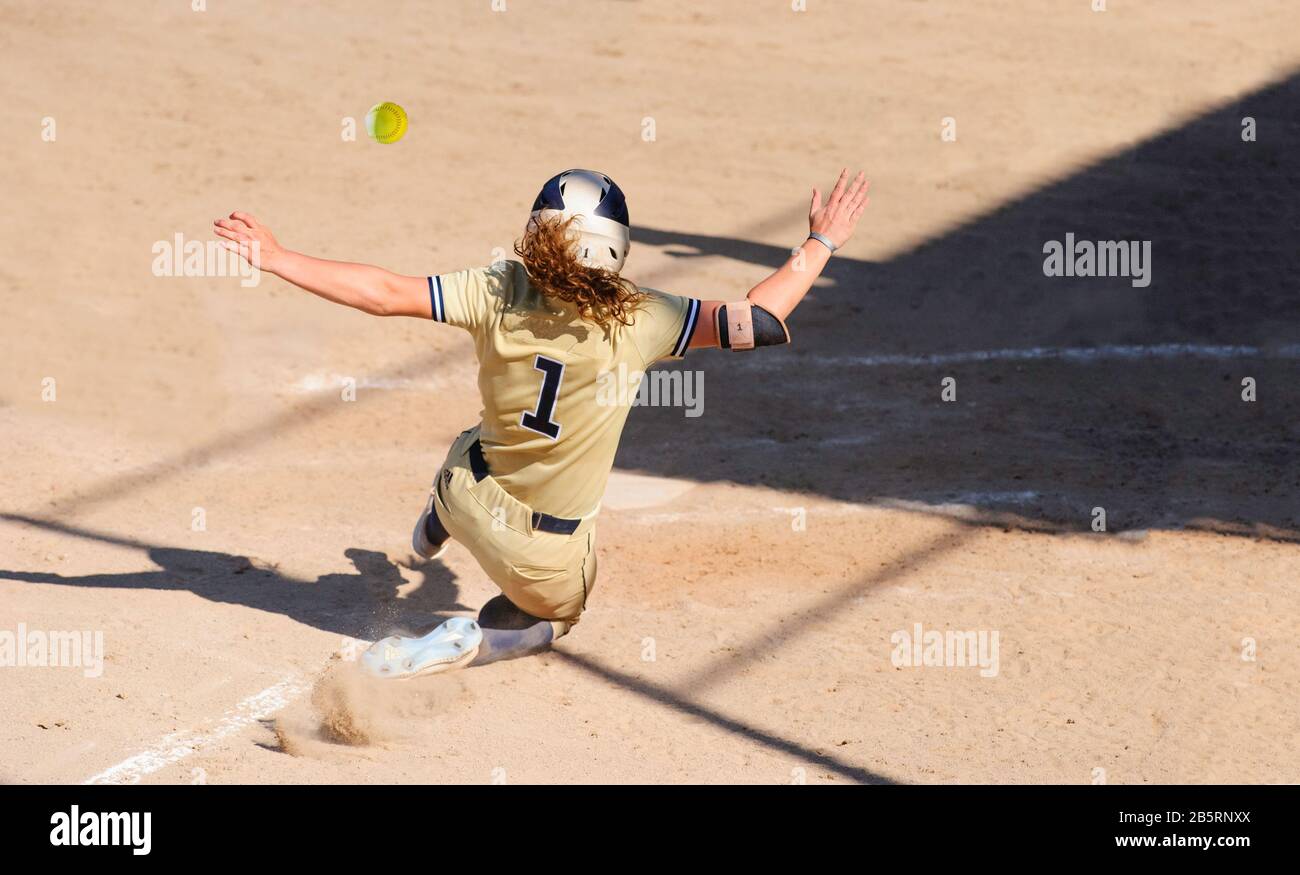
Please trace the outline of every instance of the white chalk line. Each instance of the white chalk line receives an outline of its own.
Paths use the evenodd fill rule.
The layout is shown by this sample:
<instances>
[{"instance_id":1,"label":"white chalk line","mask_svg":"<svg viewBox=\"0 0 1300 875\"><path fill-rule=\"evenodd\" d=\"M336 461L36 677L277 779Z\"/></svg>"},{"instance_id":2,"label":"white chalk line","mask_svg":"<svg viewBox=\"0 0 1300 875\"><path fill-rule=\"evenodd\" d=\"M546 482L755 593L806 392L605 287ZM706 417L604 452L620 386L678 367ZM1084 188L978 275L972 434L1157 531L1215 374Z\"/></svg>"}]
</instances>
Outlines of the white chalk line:
<instances>
[{"instance_id":1,"label":"white chalk line","mask_svg":"<svg viewBox=\"0 0 1300 875\"><path fill-rule=\"evenodd\" d=\"M254 724L280 712L311 686L301 675L294 674L241 701L222 716L211 729L170 733L153 745L86 779L83 784L136 785L142 779L244 730ZM1032 491L1010 492L972 492L954 496L940 504L886 498L863 504L836 504L806 508L811 516L859 515L883 508L927 513L963 518L978 512L978 505L992 503L1015 504L1032 502L1042 496ZM719 512L715 510L669 512L626 512L636 524L660 524L792 514L805 508L792 506L772 506L765 508L742 508L732 512Z\"/></svg>"},{"instance_id":2,"label":"white chalk line","mask_svg":"<svg viewBox=\"0 0 1300 875\"><path fill-rule=\"evenodd\" d=\"M883 510L897 510L967 519L976 519L982 508L991 505L1018 505L1029 504L1047 497L1036 491L984 492L970 492L939 498L932 502L883 497L859 503L840 503L825 505L801 506L739 507L731 511L705 510L626 513L626 518L632 523L642 525L656 525L668 523L693 523L764 518L779 514L784 515L805 512L810 516L835 517L861 515Z\"/></svg>"},{"instance_id":3,"label":"white chalk line","mask_svg":"<svg viewBox=\"0 0 1300 875\"><path fill-rule=\"evenodd\" d=\"M271 686L243 700L227 712L209 731L190 731L169 734L150 747L87 779L83 784L136 784L145 776L156 772L277 713L308 689L309 684L299 675L291 675Z\"/></svg>"},{"instance_id":4,"label":"white chalk line","mask_svg":"<svg viewBox=\"0 0 1300 875\"><path fill-rule=\"evenodd\" d=\"M799 359L800 364L814 364L818 366L899 367L914 367L1006 361L1058 360L1077 363L1117 360L1171 359L1188 358L1215 360L1227 360L1245 358L1300 359L1300 345L1291 345L1270 349L1241 345L1204 345L1171 343L1154 345L1110 345L1070 348L1035 347L1020 349L1002 349L914 355L890 354L855 356L806 356Z\"/></svg>"},{"instance_id":5,"label":"white chalk line","mask_svg":"<svg viewBox=\"0 0 1300 875\"><path fill-rule=\"evenodd\" d=\"M1019 349L1012 348L927 354L889 354L850 356L807 355L797 357L797 364L821 367L924 367L1010 361L1062 361L1074 363L1133 360L1168 360L1179 359L1226 360L1253 358L1288 360L1300 359L1300 343L1271 349L1245 345L1204 345L1180 343L1153 345L1105 345L1094 347L1035 347ZM423 392L445 391L451 385L444 377L394 378L347 377L340 374L309 374L300 379L289 388L300 395L339 390L355 379L355 389L418 391ZM745 363L752 366L782 368L791 365L784 357L747 357Z\"/></svg>"}]
</instances>

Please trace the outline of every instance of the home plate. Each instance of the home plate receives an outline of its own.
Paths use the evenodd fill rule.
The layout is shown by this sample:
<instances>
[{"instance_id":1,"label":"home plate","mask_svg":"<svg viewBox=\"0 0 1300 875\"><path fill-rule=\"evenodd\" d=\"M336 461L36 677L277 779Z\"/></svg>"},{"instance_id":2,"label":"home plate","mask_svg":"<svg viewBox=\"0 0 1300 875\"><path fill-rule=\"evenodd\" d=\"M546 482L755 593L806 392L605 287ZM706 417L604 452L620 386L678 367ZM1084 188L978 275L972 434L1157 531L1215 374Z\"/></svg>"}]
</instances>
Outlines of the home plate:
<instances>
[{"instance_id":1,"label":"home plate","mask_svg":"<svg viewBox=\"0 0 1300 875\"><path fill-rule=\"evenodd\" d=\"M669 503L698 485L692 481L615 471L610 475L602 505L603 509L626 510L658 506Z\"/></svg>"}]
</instances>

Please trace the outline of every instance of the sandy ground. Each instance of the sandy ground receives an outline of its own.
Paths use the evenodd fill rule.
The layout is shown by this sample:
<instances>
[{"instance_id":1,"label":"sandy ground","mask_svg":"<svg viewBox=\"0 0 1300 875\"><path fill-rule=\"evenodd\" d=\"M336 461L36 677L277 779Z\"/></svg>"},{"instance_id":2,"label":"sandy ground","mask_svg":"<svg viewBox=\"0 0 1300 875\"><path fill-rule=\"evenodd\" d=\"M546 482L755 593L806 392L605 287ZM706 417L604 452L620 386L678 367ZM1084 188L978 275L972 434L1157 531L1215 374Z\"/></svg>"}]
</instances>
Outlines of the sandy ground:
<instances>
[{"instance_id":1,"label":"sandy ground","mask_svg":"<svg viewBox=\"0 0 1300 875\"><path fill-rule=\"evenodd\" d=\"M198 782L1292 782L1300 780L1300 653L1295 646L1300 572L1300 301L1298 297L1300 9L1288 2L1083 3L810 1L802 14L782 2L546 2L346 3L161 2L53 4L0 3L3 182L0 357L0 628L102 632L103 674L72 667L0 666L0 780ZM207 237L210 220L238 208L258 214L288 246L419 274L485 263L515 238L540 181L566 166L598 166L629 192L636 243L626 273L643 284L710 298L740 295L801 238L807 193L846 163L866 165L874 183L869 219L792 321L793 347L754 355L694 354L682 366L706 374L704 415L657 407L634 411L600 528L600 581L581 627L546 655L396 687L359 686L347 677L354 641L476 610L495 590L459 546L442 563L412 564L405 537L445 446L478 413L467 338L418 320L380 320L326 305L269 277L253 289L230 277L154 277L154 242ZM1153 240L1153 283L1042 276L1041 245L1064 236ZM922 629L998 633L998 668L894 665L894 633ZM394 147L340 137L343 123L382 99L405 105L412 128ZM348 717L365 744L342 744L321 730L321 712ZM1258 140L1241 142L1244 116L1257 120ZM940 400L942 378L956 379L956 401ZM957 141L939 138L943 118L956 119ZM1107 510L1107 531L1091 530L1094 507Z\"/></svg>"}]
</instances>

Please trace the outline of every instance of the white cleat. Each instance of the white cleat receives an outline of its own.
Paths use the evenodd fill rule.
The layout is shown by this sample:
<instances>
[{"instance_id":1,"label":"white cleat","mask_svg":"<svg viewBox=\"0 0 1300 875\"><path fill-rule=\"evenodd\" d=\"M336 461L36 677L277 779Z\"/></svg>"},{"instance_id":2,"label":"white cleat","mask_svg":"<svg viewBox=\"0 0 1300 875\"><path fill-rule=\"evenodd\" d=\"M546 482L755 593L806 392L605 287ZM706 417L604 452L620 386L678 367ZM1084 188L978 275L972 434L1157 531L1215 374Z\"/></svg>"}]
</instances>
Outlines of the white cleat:
<instances>
[{"instance_id":1,"label":"white cleat","mask_svg":"<svg viewBox=\"0 0 1300 875\"><path fill-rule=\"evenodd\" d=\"M463 617L452 617L422 638L388 637L376 642L361 656L360 663L363 670L375 677L389 679L407 679L444 672L464 667L476 657L483 638L482 630L476 621Z\"/></svg>"},{"instance_id":2,"label":"white cleat","mask_svg":"<svg viewBox=\"0 0 1300 875\"><path fill-rule=\"evenodd\" d=\"M452 539L449 537L440 544L435 546L428 538L426 531L426 522L430 514L434 513L434 493L432 488L426 506L416 522L412 535L412 548L415 553L426 560L433 560L444 554Z\"/></svg>"}]
</instances>

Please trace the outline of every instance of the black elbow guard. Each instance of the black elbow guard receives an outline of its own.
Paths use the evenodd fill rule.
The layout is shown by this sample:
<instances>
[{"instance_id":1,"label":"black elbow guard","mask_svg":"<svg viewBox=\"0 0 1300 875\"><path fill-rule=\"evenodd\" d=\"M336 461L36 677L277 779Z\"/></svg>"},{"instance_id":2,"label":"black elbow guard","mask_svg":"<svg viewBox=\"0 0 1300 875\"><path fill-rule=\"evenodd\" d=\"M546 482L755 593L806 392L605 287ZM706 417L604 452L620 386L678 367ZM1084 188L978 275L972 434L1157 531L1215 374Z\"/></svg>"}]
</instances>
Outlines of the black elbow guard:
<instances>
[{"instance_id":1,"label":"black elbow guard","mask_svg":"<svg viewBox=\"0 0 1300 875\"><path fill-rule=\"evenodd\" d=\"M725 349L742 350L789 343L791 338L785 322L761 306L746 300L722 305L717 311L716 328L720 347Z\"/></svg>"}]
</instances>

